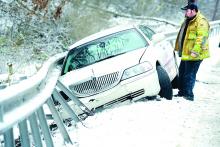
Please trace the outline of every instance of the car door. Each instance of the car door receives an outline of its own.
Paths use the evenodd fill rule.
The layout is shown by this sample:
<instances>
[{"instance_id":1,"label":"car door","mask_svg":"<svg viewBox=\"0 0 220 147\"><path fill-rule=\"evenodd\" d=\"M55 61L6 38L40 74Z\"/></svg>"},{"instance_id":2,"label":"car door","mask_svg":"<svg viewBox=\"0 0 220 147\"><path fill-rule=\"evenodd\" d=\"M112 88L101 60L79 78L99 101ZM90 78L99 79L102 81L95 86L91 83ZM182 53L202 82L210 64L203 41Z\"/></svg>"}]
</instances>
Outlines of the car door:
<instances>
[{"instance_id":1,"label":"car door","mask_svg":"<svg viewBox=\"0 0 220 147\"><path fill-rule=\"evenodd\" d=\"M161 41L154 45L155 51L158 56L159 61L162 67L166 70L168 74L171 73L173 73L173 71L172 71L175 65L174 55L173 50L173 48L170 42L164 39L165 40ZM156 34L153 30L148 27L144 25L140 25L139 28L145 36L150 41L152 41L153 36Z\"/></svg>"}]
</instances>

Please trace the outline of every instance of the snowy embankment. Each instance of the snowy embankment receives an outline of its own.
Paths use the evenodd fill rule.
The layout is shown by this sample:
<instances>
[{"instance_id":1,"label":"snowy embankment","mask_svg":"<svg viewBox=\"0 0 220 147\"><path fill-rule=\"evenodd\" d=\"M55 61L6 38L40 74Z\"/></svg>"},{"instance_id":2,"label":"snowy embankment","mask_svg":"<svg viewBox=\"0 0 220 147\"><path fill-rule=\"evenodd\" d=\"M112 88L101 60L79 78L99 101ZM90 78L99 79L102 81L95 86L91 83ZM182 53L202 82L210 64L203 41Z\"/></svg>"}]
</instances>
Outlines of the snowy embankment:
<instances>
[{"instance_id":1,"label":"snowy embankment","mask_svg":"<svg viewBox=\"0 0 220 147\"><path fill-rule=\"evenodd\" d=\"M122 104L98 113L96 115L89 117L81 123L75 125L77 126L68 128L72 141L75 142L74 145L65 145L69 147L113 147L144 147L148 146L155 147L220 147L220 94L219 90L220 86L220 80L218 77L220 73L220 59L219 54L220 50L217 46L217 42L213 38L210 42L211 46L211 53L212 57L203 62L198 74L198 80L196 83L194 91L195 95L195 101L187 101L181 97L177 97L170 101L163 99L160 101L149 101L145 100L133 103L126 104ZM54 133L54 139L56 146L65 146L62 141L61 137L57 129ZM174 90L174 94L178 91Z\"/></svg>"}]
</instances>

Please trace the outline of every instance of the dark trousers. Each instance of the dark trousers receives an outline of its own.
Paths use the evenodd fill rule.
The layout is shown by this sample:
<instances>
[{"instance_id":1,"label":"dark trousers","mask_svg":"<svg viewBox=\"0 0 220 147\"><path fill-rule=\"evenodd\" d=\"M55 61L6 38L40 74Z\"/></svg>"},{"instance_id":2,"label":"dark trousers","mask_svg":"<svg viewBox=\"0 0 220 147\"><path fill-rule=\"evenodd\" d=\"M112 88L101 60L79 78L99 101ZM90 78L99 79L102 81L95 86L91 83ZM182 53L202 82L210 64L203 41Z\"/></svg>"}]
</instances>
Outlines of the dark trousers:
<instances>
[{"instance_id":1,"label":"dark trousers","mask_svg":"<svg viewBox=\"0 0 220 147\"><path fill-rule=\"evenodd\" d=\"M200 61L181 61L179 68L179 81L178 83L179 93L178 93L179 95L191 98L194 98L193 90L195 83L196 79L196 75L200 65L202 61L203 60L198 60Z\"/></svg>"}]
</instances>

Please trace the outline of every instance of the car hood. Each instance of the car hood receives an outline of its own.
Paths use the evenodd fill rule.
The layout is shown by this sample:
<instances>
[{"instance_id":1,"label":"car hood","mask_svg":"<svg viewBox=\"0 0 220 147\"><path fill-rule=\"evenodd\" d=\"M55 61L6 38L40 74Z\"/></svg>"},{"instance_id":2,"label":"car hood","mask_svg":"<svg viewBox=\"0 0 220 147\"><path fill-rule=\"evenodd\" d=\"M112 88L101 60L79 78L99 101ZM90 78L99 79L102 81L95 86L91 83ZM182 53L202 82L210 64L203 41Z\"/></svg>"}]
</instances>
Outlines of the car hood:
<instances>
[{"instance_id":1,"label":"car hood","mask_svg":"<svg viewBox=\"0 0 220 147\"><path fill-rule=\"evenodd\" d=\"M113 73L118 72L120 73L118 74L122 74L124 70L128 68L138 64L141 58L145 51L145 48L141 48L143 49L140 49L128 52L102 61L85 67L75 70L71 71L60 77L60 81L65 85L68 86L73 84L82 83L82 82L90 80L95 77L98 77Z\"/></svg>"}]
</instances>

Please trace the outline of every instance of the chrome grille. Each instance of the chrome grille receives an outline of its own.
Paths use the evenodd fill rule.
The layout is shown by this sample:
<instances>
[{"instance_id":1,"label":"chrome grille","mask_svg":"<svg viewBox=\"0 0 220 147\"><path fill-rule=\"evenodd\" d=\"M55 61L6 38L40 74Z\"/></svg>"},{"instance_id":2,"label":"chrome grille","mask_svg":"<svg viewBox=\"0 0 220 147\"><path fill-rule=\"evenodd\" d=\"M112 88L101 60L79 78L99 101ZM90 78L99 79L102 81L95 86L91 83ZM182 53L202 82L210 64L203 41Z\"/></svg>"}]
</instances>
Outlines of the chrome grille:
<instances>
[{"instance_id":1,"label":"chrome grille","mask_svg":"<svg viewBox=\"0 0 220 147\"><path fill-rule=\"evenodd\" d=\"M82 83L76 84L77 85L72 85L69 87L75 94L84 96L93 95L102 91L104 91L111 88L116 85L119 79L119 72L115 72L110 74L109 74L98 77L94 77L91 79Z\"/></svg>"}]
</instances>

